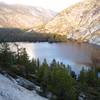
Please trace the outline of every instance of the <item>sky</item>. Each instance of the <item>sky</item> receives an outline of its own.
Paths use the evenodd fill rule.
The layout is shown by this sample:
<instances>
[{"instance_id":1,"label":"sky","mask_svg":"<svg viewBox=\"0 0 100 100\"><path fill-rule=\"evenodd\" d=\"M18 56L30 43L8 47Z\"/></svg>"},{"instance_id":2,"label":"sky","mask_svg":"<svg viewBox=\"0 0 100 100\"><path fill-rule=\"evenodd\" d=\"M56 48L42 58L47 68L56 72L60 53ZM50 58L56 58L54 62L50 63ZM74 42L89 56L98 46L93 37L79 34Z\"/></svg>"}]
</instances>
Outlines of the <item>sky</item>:
<instances>
[{"instance_id":1,"label":"sky","mask_svg":"<svg viewBox=\"0 0 100 100\"><path fill-rule=\"evenodd\" d=\"M0 0L0 2L3 2L9 4L18 4L29 5L33 6L42 7L48 9L54 10L54 11L58 12L76 3L81 1L83 0Z\"/></svg>"}]
</instances>

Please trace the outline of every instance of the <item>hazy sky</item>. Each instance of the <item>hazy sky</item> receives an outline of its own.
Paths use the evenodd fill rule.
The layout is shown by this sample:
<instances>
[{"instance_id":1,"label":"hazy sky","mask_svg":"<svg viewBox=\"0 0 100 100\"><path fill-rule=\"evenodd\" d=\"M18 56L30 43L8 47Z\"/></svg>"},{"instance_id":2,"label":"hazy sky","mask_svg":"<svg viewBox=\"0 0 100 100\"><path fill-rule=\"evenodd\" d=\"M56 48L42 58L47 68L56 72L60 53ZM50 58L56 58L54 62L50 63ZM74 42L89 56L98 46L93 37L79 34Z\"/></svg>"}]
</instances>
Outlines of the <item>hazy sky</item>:
<instances>
[{"instance_id":1,"label":"hazy sky","mask_svg":"<svg viewBox=\"0 0 100 100\"><path fill-rule=\"evenodd\" d=\"M60 11L66 8L71 5L81 1L83 0L0 0L0 2L4 2L10 4L22 4L26 5L37 6L49 9L56 11Z\"/></svg>"}]
</instances>

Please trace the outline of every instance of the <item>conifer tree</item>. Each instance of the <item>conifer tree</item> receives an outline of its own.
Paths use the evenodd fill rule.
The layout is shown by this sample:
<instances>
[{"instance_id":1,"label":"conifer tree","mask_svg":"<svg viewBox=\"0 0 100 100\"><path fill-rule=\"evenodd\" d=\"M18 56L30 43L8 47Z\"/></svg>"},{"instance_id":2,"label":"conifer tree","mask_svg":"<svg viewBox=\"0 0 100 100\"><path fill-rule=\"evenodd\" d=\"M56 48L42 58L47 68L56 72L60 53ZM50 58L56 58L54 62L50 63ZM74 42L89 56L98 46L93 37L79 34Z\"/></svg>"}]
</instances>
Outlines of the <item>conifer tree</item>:
<instances>
[{"instance_id":1,"label":"conifer tree","mask_svg":"<svg viewBox=\"0 0 100 100\"><path fill-rule=\"evenodd\" d=\"M8 43L2 43L0 47L0 65L4 68L8 68L12 66L14 62L14 52L11 51Z\"/></svg>"}]
</instances>

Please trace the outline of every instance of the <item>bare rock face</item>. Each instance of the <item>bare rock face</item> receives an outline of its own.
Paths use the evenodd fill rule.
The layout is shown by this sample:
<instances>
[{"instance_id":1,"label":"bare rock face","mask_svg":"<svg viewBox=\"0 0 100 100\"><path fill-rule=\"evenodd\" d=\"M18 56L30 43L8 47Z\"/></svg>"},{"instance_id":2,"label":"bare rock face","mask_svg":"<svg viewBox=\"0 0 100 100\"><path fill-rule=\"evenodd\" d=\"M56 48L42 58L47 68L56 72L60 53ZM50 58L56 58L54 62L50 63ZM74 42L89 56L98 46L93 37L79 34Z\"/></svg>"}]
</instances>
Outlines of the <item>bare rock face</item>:
<instances>
[{"instance_id":1,"label":"bare rock face","mask_svg":"<svg viewBox=\"0 0 100 100\"><path fill-rule=\"evenodd\" d=\"M42 97L38 95L34 89L31 91L30 91L27 89L17 84L16 80L14 78L8 79L10 78L1 74L0 75L0 100L49 100L46 98Z\"/></svg>"},{"instance_id":2,"label":"bare rock face","mask_svg":"<svg viewBox=\"0 0 100 100\"><path fill-rule=\"evenodd\" d=\"M57 14L56 13L50 10L42 9L44 8L34 7L29 6L17 5L9 5L2 3L0 3L0 27L19 28L32 28L45 24L53 18L55 18L53 17Z\"/></svg>"},{"instance_id":3,"label":"bare rock face","mask_svg":"<svg viewBox=\"0 0 100 100\"><path fill-rule=\"evenodd\" d=\"M79 41L84 41L93 43L100 44L100 0L85 0L82 2L80 2L75 5L72 6L64 10L60 13L51 21L45 26L45 32L50 33L62 34L66 35L66 37L75 39Z\"/></svg>"}]
</instances>

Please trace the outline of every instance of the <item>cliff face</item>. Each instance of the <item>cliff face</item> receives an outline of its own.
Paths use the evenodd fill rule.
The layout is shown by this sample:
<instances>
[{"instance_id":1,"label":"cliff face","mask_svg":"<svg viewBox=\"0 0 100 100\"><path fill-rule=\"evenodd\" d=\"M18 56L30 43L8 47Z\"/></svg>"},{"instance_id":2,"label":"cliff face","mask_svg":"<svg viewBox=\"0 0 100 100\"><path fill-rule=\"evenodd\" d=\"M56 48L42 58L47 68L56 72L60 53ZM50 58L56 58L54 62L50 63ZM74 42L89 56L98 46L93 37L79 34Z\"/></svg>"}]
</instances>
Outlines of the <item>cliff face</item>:
<instances>
[{"instance_id":1,"label":"cliff face","mask_svg":"<svg viewBox=\"0 0 100 100\"><path fill-rule=\"evenodd\" d=\"M25 6L21 5L9 5L2 3L0 3L0 27L4 27L17 28L33 28L37 26L39 26L45 24L53 18L55 18L53 17L57 14L56 13L50 10L48 10L38 7Z\"/></svg>"},{"instance_id":2,"label":"cliff face","mask_svg":"<svg viewBox=\"0 0 100 100\"><path fill-rule=\"evenodd\" d=\"M27 89L19 85L15 79L9 76L8 78L7 75L5 76L1 74L0 75L0 100L49 100L45 98L38 95L34 89L31 91L30 91ZM28 81L22 78L20 81L20 84L23 80L25 82L23 83L28 83L29 85L29 82L26 82Z\"/></svg>"},{"instance_id":3,"label":"cliff face","mask_svg":"<svg viewBox=\"0 0 100 100\"><path fill-rule=\"evenodd\" d=\"M50 33L62 34L63 36L63 34L67 35L68 38L72 38L80 41L88 41L94 43L100 44L100 0L84 0L84 1L70 7L64 10L60 13L51 21L45 26L45 32Z\"/></svg>"}]
</instances>

